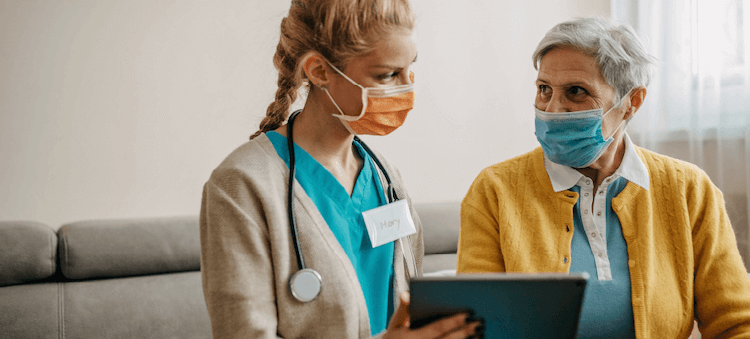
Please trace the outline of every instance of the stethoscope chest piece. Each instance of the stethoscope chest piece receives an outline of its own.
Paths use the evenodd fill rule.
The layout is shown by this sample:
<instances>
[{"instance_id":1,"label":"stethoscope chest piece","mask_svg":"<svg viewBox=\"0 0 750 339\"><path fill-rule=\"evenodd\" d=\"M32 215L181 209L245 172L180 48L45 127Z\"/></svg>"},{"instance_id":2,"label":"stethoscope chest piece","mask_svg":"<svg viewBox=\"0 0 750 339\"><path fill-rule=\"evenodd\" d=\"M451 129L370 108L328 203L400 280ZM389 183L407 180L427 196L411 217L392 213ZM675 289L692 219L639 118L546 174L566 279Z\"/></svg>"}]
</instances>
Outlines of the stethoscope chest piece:
<instances>
[{"instance_id":1,"label":"stethoscope chest piece","mask_svg":"<svg viewBox=\"0 0 750 339\"><path fill-rule=\"evenodd\" d=\"M318 272L312 269L307 268L299 270L290 278L289 287L292 295L301 302L310 302L318 297L322 289L322 279Z\"/></svg>"},{"instance_id":2,"label":"stethoscope chest piece","mask_svg":"<svg viewBox=\"0 0 750 339\"><path fill-rule=\"evenodd\" d=\"M320 274L313 269L306 268L300 246L293 206L293 192L295 173L295 160L293 134L293 124L295 119L299 112L298 110L289 117L287 125L287 135L288 141L287 145L289 154L289 176L287 200L287 208L290 232L294 248L298 266L298 271L292 275L289 281L289 289L294 298L301 302L309 302L315 300L319 295L322 289L322 279ZM385 176L386 180L388 184L387 197L389 203L398 200L391 184L391 180L382 164L371 150L362 141L355 137L360 144L370 156ZM416 262L414 262L416 272Z\"/></svg>"}]
</instances>

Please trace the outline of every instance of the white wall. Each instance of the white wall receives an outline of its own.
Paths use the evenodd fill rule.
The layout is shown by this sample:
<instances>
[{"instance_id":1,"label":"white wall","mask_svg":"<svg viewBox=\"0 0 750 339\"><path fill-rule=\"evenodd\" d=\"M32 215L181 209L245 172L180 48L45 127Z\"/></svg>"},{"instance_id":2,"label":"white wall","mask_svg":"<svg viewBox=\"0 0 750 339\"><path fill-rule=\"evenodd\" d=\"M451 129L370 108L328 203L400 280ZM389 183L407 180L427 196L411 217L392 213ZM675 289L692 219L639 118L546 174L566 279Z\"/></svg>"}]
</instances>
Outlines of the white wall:
<instances>
[{"instance_id":1,"label":"white wall","mask_svg":"<svg viewBox=\"0 0 750 339\"><path fill-rule=\"evenodd\" d=\"M55 1L0 0L0 193L0 220L30 219L56 226L81 219L161 216L199 213L202 185L222 158L254 132L274 94L276 76L271 60L278 38L278 27L290 1L105 0ZM579 16L609 15L609 0L544 0L540 1L454 0L413 0L418 17L417 106L403 127L387 137L365 139L400 168L415 202L460 200L481 168L530 150L537 145L533 132L534 71L529 57L544 32L560 21Z\"/></svg>"}]
</instances>

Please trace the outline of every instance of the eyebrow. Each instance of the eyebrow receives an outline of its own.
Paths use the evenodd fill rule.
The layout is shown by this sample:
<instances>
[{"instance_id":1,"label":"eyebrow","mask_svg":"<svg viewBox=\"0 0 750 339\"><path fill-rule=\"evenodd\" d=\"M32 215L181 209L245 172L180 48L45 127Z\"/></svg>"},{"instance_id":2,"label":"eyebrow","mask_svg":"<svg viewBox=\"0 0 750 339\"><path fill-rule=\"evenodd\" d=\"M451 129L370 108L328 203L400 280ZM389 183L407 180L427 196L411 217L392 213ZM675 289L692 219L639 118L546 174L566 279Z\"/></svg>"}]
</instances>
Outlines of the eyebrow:
<instances>
[{"instance_id":1,"label":"eyebrow","mask_svg":"<svg viewBox=\"0 0 750 339\"><path fill-rule=\"evenodd\" d=\"M570 82L566 82L560 85L557 85L557 87L564 87L568 88L576 86L579 87L591 88L592 84L582 81L572 81ZM537 78L536 81L538 83L540 82L548 85L551 83L550 82L542 78Z\"/></svg>"},{"instance_id":2,"label":"eyebrow","mask_svg":"<svg viewBox=\"0 0 750 339\"><path fill-rule=\"evenodd\" d=\"M404 67L389 65L384 64L382 65L377 65L371 66L374 68L393 69L403 69ZM413 63L417 61L418 53L415 56L415 57L412 62Z\"/></svg>"}]
</instances>

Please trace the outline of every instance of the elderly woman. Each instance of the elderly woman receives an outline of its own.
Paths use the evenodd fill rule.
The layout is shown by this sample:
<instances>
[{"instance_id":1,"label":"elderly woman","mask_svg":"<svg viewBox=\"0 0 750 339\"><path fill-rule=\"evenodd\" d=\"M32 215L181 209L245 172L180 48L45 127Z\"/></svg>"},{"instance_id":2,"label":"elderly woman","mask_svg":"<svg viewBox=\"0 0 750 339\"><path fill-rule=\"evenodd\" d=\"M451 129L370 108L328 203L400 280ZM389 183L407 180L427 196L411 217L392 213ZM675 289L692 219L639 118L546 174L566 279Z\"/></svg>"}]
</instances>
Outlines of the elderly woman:
<instances>
[{"instance_id":1,"label":"elderly woman","mask_svg":"<svg viewBox=\"0 0 750 339\"><path fill-rule=\"evenodd\" d=\"M460 239L458 253L458 272L588 272L590 276L582 309L578 333L580 338L686 338L690 333L695 318L704 337L750 338L750 282L738 251L722 195L703 171L691 164L660 155L634 145L624 129L646 98L652 60L630 27L614 25L604 19L585 18L559 24L547 33L533 54L534 64L538 71L535 105L535 133L541 147L519 157L488 167L479 174L462 202Z\"/></svg>"}]
</instances>

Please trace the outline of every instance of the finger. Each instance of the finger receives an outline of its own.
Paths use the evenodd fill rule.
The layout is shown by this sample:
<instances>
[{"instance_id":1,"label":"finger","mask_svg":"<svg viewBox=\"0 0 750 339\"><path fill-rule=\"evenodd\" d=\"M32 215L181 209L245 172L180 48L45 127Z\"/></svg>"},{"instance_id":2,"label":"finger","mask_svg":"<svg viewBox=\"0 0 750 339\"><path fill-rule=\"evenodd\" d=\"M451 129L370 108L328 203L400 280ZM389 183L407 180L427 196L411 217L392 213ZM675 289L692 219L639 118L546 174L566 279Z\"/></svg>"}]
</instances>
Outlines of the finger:
<instances>
[{"instance_id":1,"label":"finger","mask_svg":"<svg viewBox=\"0 0 750 339\"><path fill-rule=\"evenodd\" d=\"M392 316L387 329L393 329L405 326L406 323L409 319L409 309L410 297L409 292L403 292L399 297L400 302L398 307Z\"/></svg>"},{"instance_id":2,"label":"finger","mask_svg":"<svg viewBox=\"0 0 750 339\"><path fill-rule=\"evenodd\" d=\"M466 324L466 320L469 315L466 313L461 313L448 317L446 317L431 323L415 331L423 337L433 337L431 338L439 337L458 329Z\"/></svg>"},{"instance_id":3,"label":"finger","mask_svg":"<svg viewBox=\"0 0 750 339\"><path fill-rule=\"evenodd\" d=\"M475 338L484 338L484 323L479 321L475 321L459 328L452 332L441 337L441 339L462 339L470 337Z\"/></svg>"}]
</instances>

